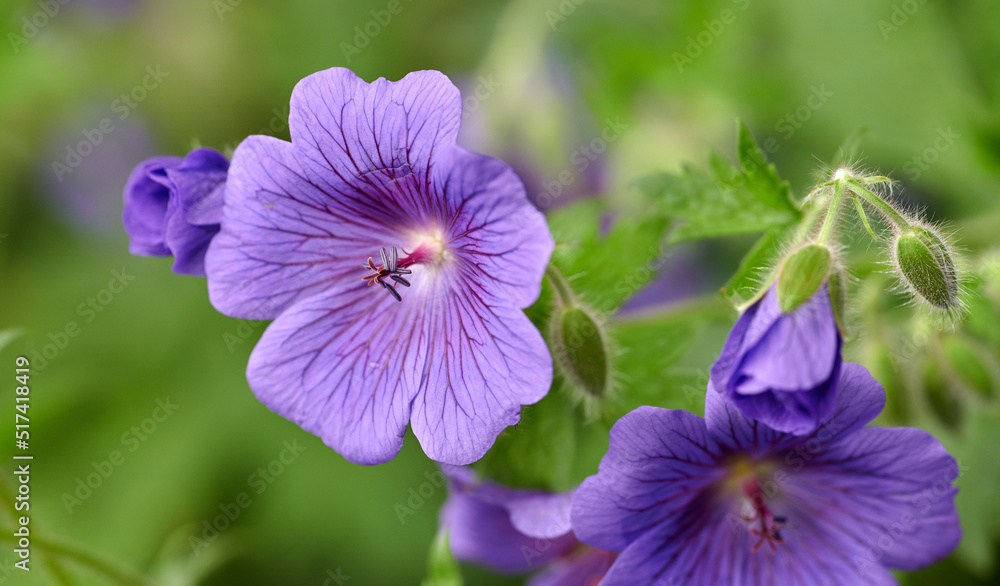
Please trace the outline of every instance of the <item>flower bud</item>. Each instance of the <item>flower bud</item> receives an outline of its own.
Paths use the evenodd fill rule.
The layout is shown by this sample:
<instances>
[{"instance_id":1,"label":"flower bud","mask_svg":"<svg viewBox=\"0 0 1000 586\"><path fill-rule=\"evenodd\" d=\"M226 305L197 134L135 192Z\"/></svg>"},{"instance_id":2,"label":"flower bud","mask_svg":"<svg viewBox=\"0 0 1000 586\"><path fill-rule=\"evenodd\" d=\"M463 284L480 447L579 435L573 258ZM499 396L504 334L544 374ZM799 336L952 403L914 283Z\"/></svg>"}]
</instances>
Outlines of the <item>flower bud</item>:
<instances>
[{"instance_id":1,"label":"flower bud","mask_svg":"<svg viewBox=\"0 0 1000 586\"><path fill-rule=\"evenodd\" d=\"M847 282L847 278L843 271L835 268L830 274L828 282L829 295L834 314L835 321L842 336L846 336L847 332L846 327L846 322Z\"/></svg>"},{"instance_id":2,"label":"flower bud","mask_svg":"<svg viewBox=\"0 0 1000 586\"><path fill-rule=\"evenodd\" d=\"M557 307L551 321L551 339L555 356L566 378L589 397L597 398L604 397L610 389L610 364L607 337L598 319L593 316L589 310L578 305L574 305L567 307Z\"/></svg>"},{"instance_id":3,"label":"flower bud","mask_svg":"<svg viewBox=\"0 0 1000 586\"><path fill-rule=\"evenodd\" d=\"M823 245L814 243L805 246L791 253L783 262L777 285L777 291L779 306L783 313L790 313L811 298L826 281L830 273L832 262L832 256L829 248Z\"/></svg>"},{"instance_id":4,"label":"flower bud","mask_svg":"<svg viewBox=\"0 0 1000 586\"><path fill-rule=\"evenodd\" d=\"M903 282L913 295L923 299L936 308L948 312L961 310L959 281L956 274L954 255L942 236L930 227L915 225L906 230L897 233L893 245L893 262Z\"/></svg>"}]
</instances>

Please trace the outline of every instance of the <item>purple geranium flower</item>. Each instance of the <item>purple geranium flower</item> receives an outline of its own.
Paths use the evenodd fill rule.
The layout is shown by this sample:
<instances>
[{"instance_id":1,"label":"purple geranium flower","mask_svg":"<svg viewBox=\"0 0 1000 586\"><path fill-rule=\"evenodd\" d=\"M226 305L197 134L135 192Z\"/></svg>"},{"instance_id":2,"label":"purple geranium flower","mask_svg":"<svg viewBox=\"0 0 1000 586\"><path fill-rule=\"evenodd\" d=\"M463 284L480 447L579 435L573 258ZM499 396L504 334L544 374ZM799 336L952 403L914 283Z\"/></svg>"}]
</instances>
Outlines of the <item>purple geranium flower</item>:
<instances>
[{"instance_id":1,"label":"purple geranium flower","mask_svg":"<svg viewBox=\"0 0 1000 586\"><path fill-rule=\"evenodd\" d=\"M705 419L680 410L642 407L621 418L611 430L610 446L597 475L588 478L575 493L572 508L572 528L584 543L620 553L602 584L711 585L817 585L897 584L888 568L915 570L945 557L960 541L961 531L954 501L958 465L934 437L921 429L865 427L884 408L883 388L858 364L845 364L840 378L841 391L832 416L808 437L783 434L744 416L717 392L707 394Z\"/></svg>"},{"instance_id":2,"label":"purple geranium flower","mask_svg":"<svg viewBox=\"0 0 1000 586\"><path fill-rule=\"evenodd\" d=\"M569 513L572 492L552 493L537 490L513 489L485 481L477 480L472 469L443 465L450 491L440 516L442 530L448 533L450 546L456 559L479 564L504 573L522 573L542 569L540 573L528 582L528 586L585 586L595 583L609 568L615 554L585 546L577 540L571 530Z\"/></svg>"},{"instance_id":3,"label":"purple geranium flower","mask_svg":"<svg viewBox=\"0 0 1000 586\"><path fill-rule=\"evenodd\" d=\"M151 256L174 256L173 272L180 274L205 276L204 258L210 242L218 232L222 216L223 196L229 162L224 155L210 148L199 148L190 152L186 157L162 156L151 158L134 167L124 190L123 222L130 239L131 254Z\"/></svg>"},{"instance_id":4,"label":"purple geranium flower","mask_svg":"<svg viewBox=\"0 0 1000 586\"><path fill-rule=\"evenodd\" d=\"M776 430L803 435L812 432L831 412L836 401L837 382L840 378L842 338L835 319L827 286L823 285L808 301L789 313L783 313L779 306L776 286L772 286L763 297L747 309L736 322L726 341L721 354L711 369L711 379L715 387L747 417L759 421Z\"/></svg>"},{"instance_id":5,"label":"purple geranium flower","mask_svg":"<svg viewBox=\"0 0 1000 586\"><path fill-rule=\"evenodd\" d=\"M505 163L456 146L462 104L458 90L440 72L415 72L394 83L380 79L368 85L347 69L335 68L304 78L293 91L289 121L292 143L265 136L250 136L235 151L226 191L223 227L207 256L210 300L218 310L233 317L274 320L251 355L247 375L252 390L265 405L317 435L350 461L365 464L387 462L400 450L408 420L428 457L444 462L463 465L482 457L505 427L519 421L521 406L539 401L551 386L552 359L539 332L521 311L538 297L541 278L554 245L543 216L528 203L520 180Z\"/></svg>"}]
</instances>

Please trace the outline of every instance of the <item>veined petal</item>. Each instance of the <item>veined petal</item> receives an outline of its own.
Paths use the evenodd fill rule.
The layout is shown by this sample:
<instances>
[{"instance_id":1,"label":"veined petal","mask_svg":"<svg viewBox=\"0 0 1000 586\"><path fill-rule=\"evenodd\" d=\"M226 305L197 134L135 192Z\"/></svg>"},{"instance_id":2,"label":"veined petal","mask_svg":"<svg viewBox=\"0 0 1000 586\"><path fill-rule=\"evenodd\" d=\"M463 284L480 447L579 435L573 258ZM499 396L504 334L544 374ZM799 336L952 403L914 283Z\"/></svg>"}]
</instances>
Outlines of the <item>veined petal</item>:
<instances>
[{"instance_id":1,"label":"veined petal","mask_svg":"<svg viewBox=\"0 0 1000 586\"><path fill-rule=\"evenodd\" d=\"M752 342L742 360L734 366L736 380L730 383L736 385L739 394L755 394L768 391L799 391L813 388L830 378L835 359L840 350L839 337L827 290L824 286L805 303L793 312L779 316L767 331ZM774 310L771 305L777 307L777 295L773 287L761 301L761 314Z\"/></svg>"},{"instance_id":2,"label":"veined petal","mask_svg":"<svg viewBox=\"0 0 1000 586\"><path fill-rule=\"evenodd\" d=\"M872 568L865 582L859 582L850 557L840 549L841 545L828 538L820 531L783 532L786 539L775 552L764 546L755 552L751 550L758 538L750 533L738 516L736 508L706 499L684 511L674 523L656 526L630 544L618 557L602 582L602 586L631 586L635 584L649 584L657 586L717 585L736 586L770 586L778 584L792 586L855 586L862 584L877 586L888 586L897 584L891 573L880 566ZM788 524L795 525L797 519L791 518Z\"/></svg>"},{"instance_id":3,"label":"veined petal","mask_svg":"<svg viewBox=\"0 0 1000 586\"><path fill-rule=\"evenodd\" d=\"M426 329L413 304L399 304L387 294L352 285L311 297L290 308L269 326L251 355L246 376L254 393L269 408L322 438L324 442L353 463L376 464L391 460L401 448L412 399L416 396L426 361Z\"/></svg>"},{"instance_id":4,"label":"veined petal","mask_svg":"<svg viewBox=\"0 0 1000 586\"><path fill-rule=\"evenodd\" d=\"M493 295L505 299L516 307L526 307L535 301L539 295L542 277L554 247L554 242L543 215L528 202L523 184L508 165L496 159L468 151L460 147L453 147L446 153L452 164L449 168L437 167L434 181L447 203L449 220L445 231L449 239L449 250L465 260L460 269L469 277L479 282Z\"/></svg>"},{"instance_id":5,"label":"veined petal","mask_svg":"<svg viewBox=\"0 0 1000 586\"><path fill-rule=\"evenodd\" d=\"M306 165L325 170L329 169L342 184L351 186L363 193L378 193L385 202L404 206L418 196L419 189L393 189L393 183L402 178L413 176L417 185L428 185L432 159L437 159L441 148L456 143L461 116L461 98L458 89L441 73L434 71L414 71L395 83L382 78L368 84L346 68L332 68L312 75L300 81L293 92L289 120L292 140L299 148ZM412 207L422 225L433 219L434 210L424 202ZM378 206L362 198L355 202L355 210L363 214L378 213Z\"/></svg>"},{"instance_id":6,"label":"veined petal","mask_svg":"<svg viewBox=\"0 0 1000 586\"><path fill-rule=\"evenodd\" d=\"M537 329L520 309L494 304L477 288L462 289L449 287L422 301L421 316L429 333L425 342L427 357L424 367L419 371L421 391L415 399L411 425L426 454L434 460L454 464L468 464L481 458L504 428L519 422L521 406L535 403L547 394L552 378L552 360L545 343Z\"/></svg>"},{"instance_id":7,"label":"veined petal","mask_svg":"<svg viewBox=\"0 0 1000 586\"><path fill-rule=\"evenodd\" d=\"M192 225L203 226L220 224L222 219L223 195L219 190L224 188L230 161L221 153L213 149L203 147L195 149L186 155L182 163L175 168L166 167L166 175L178 194L182 204L184 221Z\"/></svg>"},{"instance_id":8,"label":"veined petal","mask_svg":"<svg viewBox=\"0 0 1000 586\"><path fill-rule=\"evenodd\" d=\"M717 464L718 454L709 436L703 419L688 412L651 407L641 407L619 419L611 431L609 451L602 460L597 474L585 480L573 496L572 515L573 530L582 542L610 551L621 551L641 535L677 516L706 488L723 476L724 472Z\"/></svg>"},{"instance_id":9,"label":"veined petal","mask_svg":"<svg viewBox=\"0 0 1000 586\"><path fill-rule=\"evenodd\" d=\"M906 570L918 569L944 558L957 546L962 534L954 501L957 488L951 485L958 475L958 465L936 438L920 429L870 427L861 430L817 455L801 472L792 478L791 497L829 532L836 531L857 542L856 570L862 582L872 567L883 565Z\"/></svg>"},{"instance_id":10,"label":"veined petal","mask_svg":"<svg viewBox=\"0 0 1000 586\"><path fill-rule=\"evenodd\" d=\"M374 224L361 226L342 220L346 217L337 199L318 187L315 178L302 167L291 144L271 137L253 136L243 141L234 154L226 189L223 228L212 242L206 260L210 298L215 308L229 316L250 319L273 319L295 302L332 289L350 284L363 290L361 262L369 255L376 254L380 246L399 241L399 233L390 226Z\"/></svg>"}]
</instances>

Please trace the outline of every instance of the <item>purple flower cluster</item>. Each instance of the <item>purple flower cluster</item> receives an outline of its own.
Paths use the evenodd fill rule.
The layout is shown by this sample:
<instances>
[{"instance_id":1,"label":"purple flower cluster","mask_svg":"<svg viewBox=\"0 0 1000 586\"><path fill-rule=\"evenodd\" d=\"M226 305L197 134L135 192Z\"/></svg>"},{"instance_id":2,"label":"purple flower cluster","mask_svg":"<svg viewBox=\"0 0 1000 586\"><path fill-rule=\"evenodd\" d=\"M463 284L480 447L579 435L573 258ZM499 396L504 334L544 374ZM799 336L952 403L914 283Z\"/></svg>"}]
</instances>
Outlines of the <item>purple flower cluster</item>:
<instances>
[{"instance_id":1,"label":"purple flower cluster","mask_svg":"<svg viewBox=\"0 0 1000 586\"><path fill-rule=\"evenodd\" d=\"M290 113L291 143L264 136L250 136L237 147L227 176L223 206L211 207L214 233L205 261L210 300L220 312L236 318L274 320L251 355L247 376L252 390L265 405L318 436L353 463L376 464L391 460L400 449L408 422L429 457L442 462L464 464L480 459L503 429L519 421L521 406L539 401L548 392L552 376L552 359L538 330L521 311L539 296L541 278L554 245L543 216L528 203L521 181L505 163L456 146L462 104L458 90L439 72L416 72L395 83L380 79L368 85L347 69L335 68L304 78L293 91ZM204 217L170 213L170 201L185 210L185 199L203 193L193 172L160 171L167 164L157 159L136 170L144 182L127 186L126 200L144 202L125 214L135 253L174 254L178 265L194 273L203 256L192 259L190 243L200 240ZM170 197L145 186L174 183Z\"/></svg>"},{"instance_id":2,"label":"purple flower cluster","mask_svg":"<svg viewBox=\"0 0 1000 586\"><path fill-rule=\"evenodd\" d=\"M840 392L830 416L807 436L783 433L745 415L731 402L709 388L705 419L683 411L641 406L612 427L609 450L596 474L585 481L573 496L572 527L581 541L620 554L601 584L713 585L720 584L766 585L770 584L815 585L897 584L888 568L914 570L944 558L962 538L954 502L958 465L933 436L919 429L866 427L882 410L885 400L883 388L860 365L844 364L839 378Z\"/></svg>"},{"instance_id":3,"label":"purple flower cluster","mask_svg":"<svg viewBox=\"0 0 1000 586\"><path fill-rule=\"evenodd\" d=\"M207 276L210 301L232 318L273 320L250 357L246 379L263 404L313 433L351 462L376 465L396 457L409 424L427 456L442 463L451 493L439 519L456 557L507 573L532 573L531 586L630 585L896 584L890 569L916 570L946 556L962 538L955 506L957 464L936 439L920 429L867 427L884 407L884 391L862 366L841 362L842 339L826 286L786 313L773 286L738 319L710 373L704 418L679 410L641 407L617 421L598 473L567 494L507 488L479 478L462 465L481 459L503 429L519 421L521 408L544 398L552 382L552 358L540 333L521 310L535 302L554 244L543 216L529 203L520 180L507 164L456 145L462 103L457 89L439 72L413 72L397 82L364 82L347 69L335 68L309 76L294 88L290 112L291 142L255 135L241 142L230 161L211 149L196 149L184 157L156 157L138 165L126 185L123 218L133 254L174 256L174 272Z\"/></svg>"}]
</instances>

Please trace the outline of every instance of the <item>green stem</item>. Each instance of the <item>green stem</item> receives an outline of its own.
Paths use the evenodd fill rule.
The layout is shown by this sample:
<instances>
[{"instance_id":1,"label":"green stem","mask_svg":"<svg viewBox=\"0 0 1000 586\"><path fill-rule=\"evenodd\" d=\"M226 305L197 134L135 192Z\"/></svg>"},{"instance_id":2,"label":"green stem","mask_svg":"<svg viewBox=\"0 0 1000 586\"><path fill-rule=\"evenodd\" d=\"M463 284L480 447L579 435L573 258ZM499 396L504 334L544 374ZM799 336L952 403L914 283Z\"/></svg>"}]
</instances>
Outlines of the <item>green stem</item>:
<instances>
[{"instance_id":1,"label":"green stem","mask_svg":"<svg viewBox=\"0 0 1000 586\"><path fill-rule=\"evenodd\" d=\"M51 556L60 556L74 561L124 586L152 586L152 582L137 572L118 563L110 560L95 552L90 551L83 547L68 540L34 534L32 538L32 544ZM12 539L13 531L4 530L0 534L0 538L7 540Z\"/></svg>"},{"instance_id":2,"label":"green stem","mask_svg":"<svg viewBox=\"0 0 1000 586\"><path fill-rule=\"evenodd\" d=\"M833 233L840 211L844 199L845 189L845 182L841 180L836 182L834 192L832 196L831 201L816 241L817 243L824 244L829 241Z\"/></svg>"},{"instance_id":3,"label":"green stem","mask_svg":"<svg viewBox=\"0 0 1000 586\"><path fill-rule=\"evenodd\" d=\"M849 186L852 193L859 197L876 209L889 221L896 225L896 227L903 229L907 228L910 224L909 220L896 211L893 207L853 178L846 181Z\"/></svg>"},{"instance_id":4,"label":"green stem","mask_svg":"<svg viewBox=\"0 0 1000 586\"><path fill-rule=\"evenodd\" d=\"M560 306L567 307L573 306L576 302L576 298L571 288L565 278L554 264L550 263L545 270L545 277L549 282L558 300Z\"/></svg>"}]
</instances>

